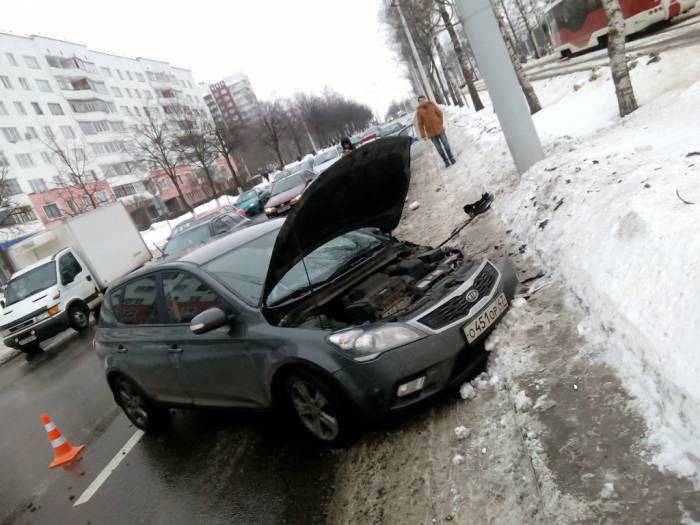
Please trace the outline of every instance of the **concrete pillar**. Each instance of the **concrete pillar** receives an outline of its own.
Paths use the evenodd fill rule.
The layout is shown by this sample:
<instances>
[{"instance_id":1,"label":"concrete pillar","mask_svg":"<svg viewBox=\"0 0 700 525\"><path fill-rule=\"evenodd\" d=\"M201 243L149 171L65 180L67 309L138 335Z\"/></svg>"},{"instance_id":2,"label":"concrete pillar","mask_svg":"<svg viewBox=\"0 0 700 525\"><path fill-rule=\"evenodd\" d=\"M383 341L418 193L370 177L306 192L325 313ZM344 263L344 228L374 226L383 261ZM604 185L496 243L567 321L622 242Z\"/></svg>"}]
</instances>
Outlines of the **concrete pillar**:
<instances>
[{"instance_id":1,"label":"concrete pillar","mask_svg":"<svg viewBox=\"0 0 700 525\"><path fill-rule=\"evenodd\" d=\"M518 81L489 0L456 0L456 7L488 91L516 166L521 175L533 165L545 157L544 152L531 117L528 105Z\"/></svg>"}]
</instances>

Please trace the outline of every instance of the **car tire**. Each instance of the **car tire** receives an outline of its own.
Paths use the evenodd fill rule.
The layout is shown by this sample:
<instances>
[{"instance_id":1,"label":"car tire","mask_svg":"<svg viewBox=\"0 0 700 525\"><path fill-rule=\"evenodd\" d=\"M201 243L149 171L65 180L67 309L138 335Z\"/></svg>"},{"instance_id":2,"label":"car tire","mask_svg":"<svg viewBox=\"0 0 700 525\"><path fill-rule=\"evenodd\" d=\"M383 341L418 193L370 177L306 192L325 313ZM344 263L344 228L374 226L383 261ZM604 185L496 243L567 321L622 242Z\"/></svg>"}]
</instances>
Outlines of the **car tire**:
<instances>
[{"instance_id":1,"label":"car tire","mask_svg":"<svg viewBox=\"0 0 700 525\"><path fill-rule=\"evenodd\" d=\"M129 420L138 428L148 433L162 429L167 424L169 413L168 409L154 405L148 398L141 388L132 381L127 376L120 375L113 383L113 392L116 402L122 409Z\"/></svg>"},{"instance_id":2,"label":"car tire","mask_svg":"<svg viewBox=\"0 0 700 525\"><path fill-rule=\"evenodd\" d=\"M331 448L336 448L348 446L353 442L359 433L358 420L351 405L328 381L318 374L305 369L296 369L285 378L284 385L285 404L294 422L310 437L316 442Z\"/></svg>"},{"instance_id":3,"label":"car tire","mask_svg":"<svg viewBox=\"0 0 700 525\"><path fill-rule=\"evenodd\" d=\"M90 309L86 306L81 304L77 304L70 307L68 314L70 327L79 332L81 332L89 328L90 322Z\"/></svg>"}]
</instances>

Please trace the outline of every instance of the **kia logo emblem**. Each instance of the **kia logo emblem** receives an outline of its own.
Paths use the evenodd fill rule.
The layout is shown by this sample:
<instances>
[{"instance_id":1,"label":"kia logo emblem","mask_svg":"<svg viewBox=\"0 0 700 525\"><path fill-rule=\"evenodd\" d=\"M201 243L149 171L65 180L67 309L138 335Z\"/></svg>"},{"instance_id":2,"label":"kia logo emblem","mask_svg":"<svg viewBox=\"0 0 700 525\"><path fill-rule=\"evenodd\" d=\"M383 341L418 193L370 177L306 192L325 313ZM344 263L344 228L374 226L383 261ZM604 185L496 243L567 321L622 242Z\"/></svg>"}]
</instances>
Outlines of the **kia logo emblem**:
<instances>
[{"instance_id":1,"label":"kia logo emblem","mask_svg":"<svg viewBox=\"0 0 700 525\"><path fill-rule=\"evenodd\" d=\"M466 293L465 297L468 302L475 302L478 300L479 296L479 292L475 289L471 289Z\"/></svg>"}]
</instances>

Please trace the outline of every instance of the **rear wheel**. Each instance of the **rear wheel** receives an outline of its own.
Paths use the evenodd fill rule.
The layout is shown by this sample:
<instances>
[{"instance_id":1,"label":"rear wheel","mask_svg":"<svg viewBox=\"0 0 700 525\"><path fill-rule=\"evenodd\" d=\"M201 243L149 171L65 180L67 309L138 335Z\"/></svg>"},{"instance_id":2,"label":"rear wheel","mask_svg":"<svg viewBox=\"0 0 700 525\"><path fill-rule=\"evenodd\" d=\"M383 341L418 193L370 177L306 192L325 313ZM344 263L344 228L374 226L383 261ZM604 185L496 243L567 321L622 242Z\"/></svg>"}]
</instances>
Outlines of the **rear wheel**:
<instances>
[{"instance_id":1,"label":"rear wheel","mask_svg":"<svg viewBox=\"0 0 700 525\"><path fill-rule=\"evenodd\" d=\"M121 407L131 422L138 428L146 432L152 431L162 427L167 420L168 410L164 408L154 406L139 387L135 383L124 376L120 376L115 380L113 388L116 401Z\"/></svg>"},{"instance_id":2,"label":"rear wheel","mask_svg":"<svg viewBox=\"0 0 700 525\"><path fill-rule=\"evenodd\" d=\"M89 319L90 311L87 306L78 304L71 307L68 312L70 327L79 332L83 331L89 327Z\"/></svg>"},{"instance_id":3,"label":"rear wheel","mask_svg":"<svg viewBox=\"0 0 700 525\"><path fill-rule=\"evenodd\" d=\"M329 382L313 372L302 370L296 370L285 379L285 395L290 410L304 431L315 440L327 446L334 447L348 445L357 434L357 425L350 406Z\"/></svg>"}]
</instances>

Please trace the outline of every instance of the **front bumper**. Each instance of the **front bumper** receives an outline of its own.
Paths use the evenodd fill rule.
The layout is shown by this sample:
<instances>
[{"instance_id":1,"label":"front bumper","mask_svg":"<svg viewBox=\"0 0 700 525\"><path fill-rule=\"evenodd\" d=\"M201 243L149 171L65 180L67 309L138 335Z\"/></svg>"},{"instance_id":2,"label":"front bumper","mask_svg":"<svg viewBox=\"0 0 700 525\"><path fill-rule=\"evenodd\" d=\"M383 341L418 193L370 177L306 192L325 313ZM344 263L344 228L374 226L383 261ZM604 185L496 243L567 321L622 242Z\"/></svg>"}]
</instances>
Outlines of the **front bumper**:
<instances>
[{"instance_id":1,"label":"front bumper","mask_svg":"<svg viewBox=\"0 0 700 525\"><path fill-rule=\"evenodd\" d=\"M388 412L399 410L419 403L442 391L457 386L477 370L488 359L484 346L484 340L507 311L502 313L496 322L476 340L468 344L461 327L486 310L486 303L477 311L472 313L457 324L436 332L425 331L426 337L413 343L386 352L374 360L364 363L354 363L336 372L334 377L342 386L364 419L373 421ZM497 266L500 274L491 294L492 298L504 292L510 303L513 298L517 282L514 267L507 259ZM421 376L426 377L422 389L406 397L398 397L398 386Z\"/></svg>"},{"instance_id":2,"label":"front bumper","mask_svg":"<svg viewBox=\"0 0 700 525\"><path fill-rule=\"evenodd\" d=\"M272 218L279 217L283 216L289 213L290 211L299 201L295 202L289 202L282 205L276 206L274 212L269 212L265 208L265 213L268 218Z\"/></svg>"},{"instance_id":3,"label":"front bumper","mask_svg":"<svg viewBox=\"0 0 700 525\"><path fill-rule=\"evenodd\" d=\"M22 331L6 336L3 340L4 345L14 349L21 350L34 347L40 342L48 339L66 330L69 326L69 318L65 312L60 312L59 314L35 324Z\"/></svg>"}]
</instances>

